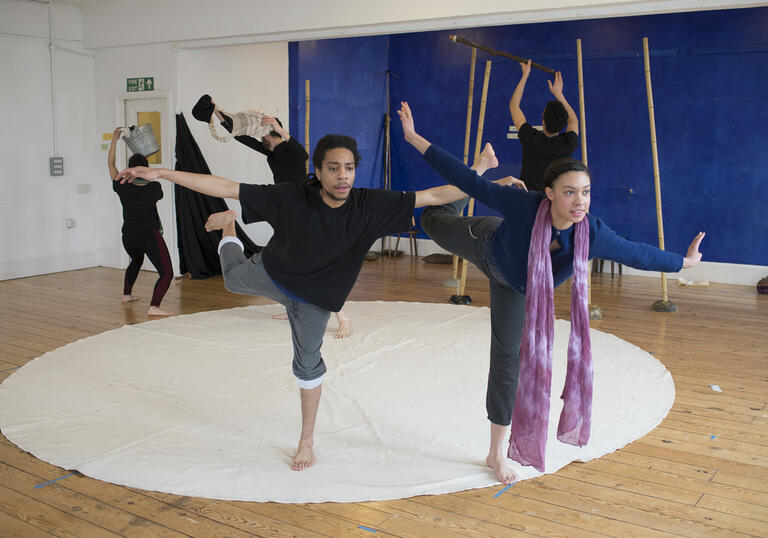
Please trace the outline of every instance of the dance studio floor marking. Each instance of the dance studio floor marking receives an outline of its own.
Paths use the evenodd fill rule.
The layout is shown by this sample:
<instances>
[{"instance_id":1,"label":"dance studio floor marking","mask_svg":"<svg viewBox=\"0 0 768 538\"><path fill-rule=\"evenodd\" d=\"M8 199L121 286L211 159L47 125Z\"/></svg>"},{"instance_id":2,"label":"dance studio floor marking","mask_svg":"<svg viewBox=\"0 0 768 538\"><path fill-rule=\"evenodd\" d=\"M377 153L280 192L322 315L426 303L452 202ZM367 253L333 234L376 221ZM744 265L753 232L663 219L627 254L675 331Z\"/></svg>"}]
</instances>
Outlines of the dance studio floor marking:
<instances>
[{"instance_id":1,"label":"dance studio floor marking","mask_svg":"<svg viewBox=\"0 0 768 538\"><path fill-rule=\"evenodd\" d=\"M354 322L352 337L336 340L333 316L322 351L328 368L315 435L317 464L307 471L295 472L288 467L300 432L299 391L290 369L292 352L288 322L270 319L283 309L278 305L246 307L180 316L119 328L69 344L37 358L15 371L0 386L0 428L9 440L47 462L101 480L149 490L227 500L307 502L380 500L443 493L498 484L485 463L489 430L484 405L490 336L489 309L468 306L397 302L349 302L344 309ZM652 355L610 334L591 330L595 369L592 436L588 446L580 448L556 442L555 435L560 409L569 323L558 319L555 325L555 353L547 469L551 473L575 460L585 461L607 454L644 435L662 421L674 401L674 385L670 373ZM533 468L514 466L520 480L540 475Z\"/></svg>"}]
</instances>

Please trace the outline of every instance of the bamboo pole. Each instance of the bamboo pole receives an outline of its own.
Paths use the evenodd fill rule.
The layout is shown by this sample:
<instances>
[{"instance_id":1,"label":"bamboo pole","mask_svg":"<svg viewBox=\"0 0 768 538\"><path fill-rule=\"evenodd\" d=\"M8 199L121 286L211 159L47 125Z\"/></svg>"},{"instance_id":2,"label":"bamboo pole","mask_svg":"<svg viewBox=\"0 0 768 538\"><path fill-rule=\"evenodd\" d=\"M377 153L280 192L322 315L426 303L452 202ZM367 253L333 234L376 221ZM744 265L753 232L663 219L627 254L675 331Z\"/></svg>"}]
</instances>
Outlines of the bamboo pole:
<instances>
[{"instance_id":1,"label":"bamboo pole","mask_svg":"<svg viewBox=\"0 0 768 538\"><path fill-rule=\"evenodd\" d=\"M386 146L385 150L386 154L386 165L385 184L385 188L389 190L391 189L391 142L390 137L391 133L390 129L391 125L390 104L390 73L388 70L385 75L386 79Z\"/></svg>"},{"instance_id":2,"label":"bamboo pole","mask_svg":"<svg viewBox=\"0 0 768 538\"><path fill-rule=\"evenodd\" d=\"M385 130L385 152L384 189L391 190L391 160L390 153L391 149L390 142L390 125L391 121L390 112L390 73L388 69L385 73L386 103ZM390 236L383 236L381 240L381 256L384 257L386 253L391 258L397 255L391 247Z\"/></svg>"},{"instance_id":3,"label":"bamboo pole","mask_svg":"<svg viewBox=\"0 0 768 538\"><path fill-rule=\"evenodd\" d=\"M449 38L452 42L459 43L472 47L472 48L482 50L492 55L500 56L512 59L518 62L525 63L529 60L510 53L496 50L459 37L455 35L449 35ZM531 66L553 75L557 72L553 69L552 69L535 62L531 62Z\"/></svg>"},{"instance_id":4,"label":"bamboo pole","mask_svg":"<svg viewBox=\"0 0 768 538\"><path fill-rule=\"evenodd\" d=\"M583 80L583 70L582 45L580 37L577 41L577 58L578 78L579 100L580 122L580 134L581 142L582 162L588 166L587 145L585 111L584 89Z\"/></svg>"},{"instance_id":5,"label":"bamboo pole","mask_svg":"<svg viewBox=\"0 0 768 538\"><path fill-rule=\"evenodd\" d=\"M471 122L473 102L473 98L477 51L478 50L473 48L472 52L470 68L469 85L466 119L465 135L463 155L463 160L464 164L468 164L468 153L470 141L471 129Z\"/></svg>"},{"instance_id":6,"label":"bamboo pole","mask_svg":"<svg viewBox=\"0 0 768 538\"><path fill-rule=\"evenodd\" d=\"M491 68L491 61L487 60L485 64L485 69L482 93L481 97L477 131L474 158L473 162L477 161L481 152L487 97ZM461 275L457 295L460 297L464 296L466 282L468 261L463 259L461 265ZM474 210L474 198L470 199L467 216L473 216Z\"/></svg>"},{"instance_id":7,"label":"bamboo pole","mask_svg":"<svg viewBox=\"0 0 768 538\"><path fill-rule=\"evenodd\" d=\"M655 116L652 91L650 68L648 38L644 36L643 43L644 65L650 126L651 144L654 178L659 246L661 250L665 250L664 240L659 169L658 154L655 121ZM676 311L677 307L668 300L668 292L667 288L666 275L662 272L661 274L662 300L653 304L652 309L658 311Z\"/></svg>"},{"instance_id":8,"label":"bamboo pole","mask_svg":"<svg viewBox=\"0 0 768 538\"><path fill-rule=\"evenodd\" d=\"M309 155L310 146L309 137L310 106L310 80L306 78L305 83L305 142L304 144L306 153ZM309 157L306 162L306 168L307 174L309 171Z\"/></svg>"},{"instance_id":9,"label":"bamboo pole","mask_svg":"<svg viewBox=\"0 0 768 538\"><path fill-rule=\"evenodd\" d=\"M588 164L585 106L583 75L583 66L582 43L580 38L576 40L577 50L577 59L579 102L580 137L581 145L582 161L586 167ZM597 320L602 319L602 314L598 306L592 304L591 279L593 261L589 264L588 279L588 300L589 316L591 320Z\"/></svg>"},{"instance_id":10,"label":"bamboo pole","mask_svg":"<svg viewBox=\"0 0 768 538\"><path fill-rule=\"evenodd\" d=\"M468 156L471 134L471 126L474 88L476 64L477 49L473 47L471 57L469 81L468 99L467 108L463 160L464 164L468 164ZM458 286L459 257L454 254L452 258L453 264L452 278L450 282L452 286Z\"/></svg>"}]
</instances>

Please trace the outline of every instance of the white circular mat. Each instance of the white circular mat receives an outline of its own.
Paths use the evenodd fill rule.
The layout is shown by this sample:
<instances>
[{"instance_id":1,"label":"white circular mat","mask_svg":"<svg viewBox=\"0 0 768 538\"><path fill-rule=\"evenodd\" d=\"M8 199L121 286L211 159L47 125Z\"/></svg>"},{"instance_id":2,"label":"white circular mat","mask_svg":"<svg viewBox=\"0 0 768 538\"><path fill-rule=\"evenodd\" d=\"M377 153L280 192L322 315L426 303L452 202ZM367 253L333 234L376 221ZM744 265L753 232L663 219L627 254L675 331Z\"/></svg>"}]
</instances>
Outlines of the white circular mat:
<instances>
[{"instance_id":1,"label":"white circular mat","mask_svg":"<svg viewBox=\"0 0 768 538\"><path fill-rule=\"evenodd\" d=\"M301 502L380 500L449 492L498 484L485 462L490 431L484 407L490 336L489 309L456 305L395 302L349 302L344 309L354 322L351 338L334 340L335 322L332 316L322 353L328 367L315 434L316 465L301 473L289 469L300 431L300 394L291 370L292 349L288 322L270 319L283 310L278 304L192 314L127 326L72 343L29 362L0 384L0 428L9 440L46 462L109 482L175 494L231 500ZM595 376L591 443L583 448L557 442L556 429L562 405L559 397L564 381L569 323L556 321L552 398L546 465L550 473L575 460L585 461L614 451L650 431L665 417L675 398L672 376L655 358L635 346L606 333L591 330ZM536 469L513 464L520 479L538 476Z\"/></svg>"}]
</instances>

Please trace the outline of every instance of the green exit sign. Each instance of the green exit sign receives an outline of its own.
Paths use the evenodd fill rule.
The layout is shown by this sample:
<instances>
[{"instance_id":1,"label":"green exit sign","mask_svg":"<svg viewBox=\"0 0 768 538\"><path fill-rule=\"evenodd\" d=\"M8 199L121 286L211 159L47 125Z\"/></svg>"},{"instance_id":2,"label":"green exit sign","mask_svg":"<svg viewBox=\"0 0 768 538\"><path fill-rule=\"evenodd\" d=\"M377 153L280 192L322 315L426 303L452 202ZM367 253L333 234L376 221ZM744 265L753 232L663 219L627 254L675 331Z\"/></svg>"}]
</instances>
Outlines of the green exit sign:
<instances>
[{"instance_id":1,"label":"green exit sign","mask_svg":"<svg viewBox=\"0 0 768 538\"><path fill-rule=\"evenodd\" d=\"M127 91L130 92L153 91L155 89L154 84L154 77L139 77L135 78L127 78Z\"/></svg>"}]
</instances>

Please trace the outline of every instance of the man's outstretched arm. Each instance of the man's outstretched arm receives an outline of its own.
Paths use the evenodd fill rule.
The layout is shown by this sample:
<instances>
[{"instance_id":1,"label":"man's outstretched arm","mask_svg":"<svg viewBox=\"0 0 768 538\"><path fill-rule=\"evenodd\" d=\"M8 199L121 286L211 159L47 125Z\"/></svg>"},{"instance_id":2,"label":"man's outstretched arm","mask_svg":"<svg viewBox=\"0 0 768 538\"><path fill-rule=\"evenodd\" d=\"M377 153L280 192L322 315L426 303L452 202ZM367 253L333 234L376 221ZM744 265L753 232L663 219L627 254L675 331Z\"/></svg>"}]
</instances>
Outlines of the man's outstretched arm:
<instances>
[{"instance_id":1,"label":"man's outstretched arm","mask_svg":"<svg viewBox=\"0 0 768 538\"><path fill-rule=\"evenodd\" d=\"M131 182L136 178L142 178L149 181L154 181L158 179L165 179L176 184L206 195L222 198L239 199L239 193L240 183L216 176L172 170L161 168L134 167L123 170L113 179L122 183Z\"/></svg>"}]
</instances>

